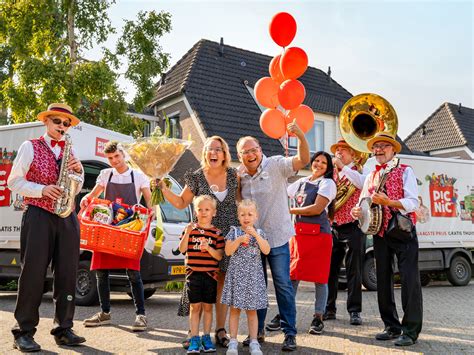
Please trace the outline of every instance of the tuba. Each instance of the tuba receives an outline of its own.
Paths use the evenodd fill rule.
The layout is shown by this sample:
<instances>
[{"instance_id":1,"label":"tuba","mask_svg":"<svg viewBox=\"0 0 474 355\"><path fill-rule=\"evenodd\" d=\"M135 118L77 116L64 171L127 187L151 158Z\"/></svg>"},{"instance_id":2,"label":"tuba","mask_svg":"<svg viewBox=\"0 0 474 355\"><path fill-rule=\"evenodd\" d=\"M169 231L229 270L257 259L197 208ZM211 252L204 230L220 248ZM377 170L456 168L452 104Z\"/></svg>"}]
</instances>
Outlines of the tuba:
<instances>
[{"instance_id":1,"label":"tuba","mask_svg":"<svg viewBox=\"0 0 474 355\"><path fill-rule=\"evenodd\" d=\"M68 171L67 168L68 163L71 157L72 142L70 136L66 132L65 137L65 143L57 185L62 188L62 195L55 203L55 208L54 213L62 218L68 217L74 209L75 198L78 185L83 182L83 178L79 175Z\"/></svg>"},{"instance_id":2,"label":"tuba","mask_svg":"<svg viewBox=\"0 0 474 355\"><path fill-rule=\"evenodd\" d=\"M389 102L379 95L368 93L364 93L353 97L346 102L342 108L339 117L339 126L341 134L344 139L358 154L355 163L360 172L371 152L367 149L367 142L379 132L385 132L395 135L398 129L398 119L395 111ZM359 223L362 231L366 234L375 234L374 229L380 230L382 219L382 208L378 205L373 205L366 197L360 205L363 211ZM357 188L346 180L341 180L337 187L336 204L336 210L346 202Z\"/></svg>"}]
</instances>

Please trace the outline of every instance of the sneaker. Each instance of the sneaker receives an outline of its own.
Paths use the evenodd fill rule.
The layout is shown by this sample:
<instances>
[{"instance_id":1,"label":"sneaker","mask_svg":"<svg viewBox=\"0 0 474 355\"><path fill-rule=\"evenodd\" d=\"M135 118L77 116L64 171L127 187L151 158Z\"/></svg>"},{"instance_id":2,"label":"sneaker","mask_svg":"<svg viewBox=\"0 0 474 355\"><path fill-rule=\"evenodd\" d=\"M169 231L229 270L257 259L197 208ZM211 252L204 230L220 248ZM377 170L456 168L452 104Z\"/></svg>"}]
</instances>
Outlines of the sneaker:
<instances>
[{"instance_id":1,"label":"sneaker","mask_svg":"<svg viewBox=\"0 0 474 355\"><path fill-rule=\"evenodd\" d=\"M83 321L83 325L86 327L95 327L110 324L111 322L111 317L110 313L106 313L101 311L97 313L91 317Z\"/></svg>"},{"instance_id":2,"label":"sneaker","mask_svg":"<svg viewBox=\"0 0 474 355\"><path fill-rule=\"evenodd\" d=\"M261 352L260 344L258 342L252 341L249 346L250 352L251 355L263 355L262 350Z\"/></svg>"},{"instance_id":3,"label":"sneaker","mask_svg":"<svg viewBox=\"0 0 474 355\"><path fill-rule=\"evenodd\" d=\"M216 352L216 348L213 343L211 339L210 334L206 334L202 336L201 340L202 344L202 348L203 352L208 353L212 352Z\"/></svg>"},{"instance_id":4,"label":"sneaker","mask_svg":"<svg viewBox=\"0 0 474 355\"><path fill-rule=\"evenodd\" d=\"M258 332L257 339L260 344L264 343L265 341L265 332L266 331L262 330ZM243 346L249 346L250 342L250 336L246 336L248 337L243 341Z\"/></svg>"},{"instance_id":5,"label":"sneaker","mask_svg":"<svg viewBox=\"0 0 474 355\"><path fill-rule=\"evenodd\" d=\"M277 331L281 329L280 320L280 316L278 313L268 324L267 322L265 329L268 331Z\"/></svg>"},{"instance_id":6,"label":"sneaker","mask_svg":"<svg viewBox=\"0 0 474 355\"><path fill-rule=\"evenodd\" d=\"M332 311L329 311L325 312L323 316L323 320L335 320L336 318L336 312Z\"/></svg>"},{"instance_id":7,"label":"sneaker","mask_svg":"<svg viewBox=\"0 0 474 355\"><path fill-rule=\"evenodd\" d=\"M131 329L135 332L144 331L147 329L147 320L145 315L137 315L133 325Z\"/></svg>"},{"instance_id":8,"label":"sneaker","mask_svg":"<svg viewBox=\"0 0 474 355\"><path fill-rule=\"evenodd\" d=\"M201 352L202 346L201 338L198 336L193 336L191 339L190 344L187 350L187 354L198 354Z\"/></svg>"},{"instance_id":9,"label":"sneaker","mask_svg":"<svg viewBox=\"0 0 474 355\"><path fill-rule=\"evenodd\" d=\"M285 337L282 348L283 351L295 351L297 348L296 341L296 337L293 335L285 335Z\"/></svg>"},{"instance_id":10,"label":"sneaker","mask_svg":"<svg viewBox=\"0 0 474 355\"><path fill-rule=\"evenodd\" d=\"M235 339L231 339L229 343L227 348L226 355L238 355L238 341Z\"/></svg>"},{"instance_id":11,"label":"sneaker","mask_svg":"<svg viewBox=\"0 0 474 355\"><path fill-rule=\"evenodd\" d=\"M309 334L317 335L321 334L324 328L324 324L320 316L315 316L308 331Z\"/></svg>"},{"instance_id":12,"label":"sneaker","mask_svg":"<svg viewBox=\"0 0 474 355\"><path fill-rule=\"evenodd\" d=\"M350 315L350 324L353 325L362 325L362 319L359 312L351 312Z\"/></svg>"}]
</instances>

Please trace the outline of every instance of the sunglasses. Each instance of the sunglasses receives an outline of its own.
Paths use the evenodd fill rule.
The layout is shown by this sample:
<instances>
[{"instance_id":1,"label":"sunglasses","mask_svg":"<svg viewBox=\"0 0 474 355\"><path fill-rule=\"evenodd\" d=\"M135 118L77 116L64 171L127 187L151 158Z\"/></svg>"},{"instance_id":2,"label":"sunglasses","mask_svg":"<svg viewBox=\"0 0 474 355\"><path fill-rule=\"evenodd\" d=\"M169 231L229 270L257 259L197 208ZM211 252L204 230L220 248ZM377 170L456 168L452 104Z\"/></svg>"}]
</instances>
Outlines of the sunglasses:
<instances>
[{"instance_id":1,"label":"sunglasses","mask_svg":"<svg viewBox=\"0 0 474 355\"><path fill-rule=\"evenodd\" d=\"M62 124L66 128L71 126L71 122L70 120L66 120L64 121L59 118L50 118L50 119L54 124L58 125Z\"/></svg>"},{"instance_id":2,"label":"sunglasses","mask_svg":"<svg viewBox=\"0 0 474 355\"><path fill-rule=\"evenodd\" d=\"M375 144L372 146L373 150L375 150L379 149L383 150L393 145L389 144Z\"/></svg>"}]
</instances>

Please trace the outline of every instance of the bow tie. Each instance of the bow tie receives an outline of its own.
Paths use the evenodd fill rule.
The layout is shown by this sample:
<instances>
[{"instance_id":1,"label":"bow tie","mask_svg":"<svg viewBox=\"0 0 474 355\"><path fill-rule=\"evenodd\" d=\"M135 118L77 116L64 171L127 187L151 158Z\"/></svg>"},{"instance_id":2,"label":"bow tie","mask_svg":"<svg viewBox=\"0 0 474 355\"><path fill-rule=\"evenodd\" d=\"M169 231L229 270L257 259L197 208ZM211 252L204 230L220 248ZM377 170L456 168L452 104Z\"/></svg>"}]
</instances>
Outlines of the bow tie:
<instances>
[{"instance_id":1,"label":"bow tie","mask_svg":"<svg viewBox=\"0 0 474 355\"><path fill-rule=\"evenodd\" d=\"M51 140L51 146L54 147L57 145L62 149L65 145L65 141L64 140L60 141L55 140Z\"/></svg>"},{"instance_id":2,"label":"bow tie","mask_svg":"<svg viewBox=\"0 0 474 355\"><path fill-rule=\"evenodd\" d=\"M385 169L387 166L387 164L384 164L380 165L376 165L375 170L377 171L375 172L379 172L381 169Z\"/></svg>"}]
</instances>

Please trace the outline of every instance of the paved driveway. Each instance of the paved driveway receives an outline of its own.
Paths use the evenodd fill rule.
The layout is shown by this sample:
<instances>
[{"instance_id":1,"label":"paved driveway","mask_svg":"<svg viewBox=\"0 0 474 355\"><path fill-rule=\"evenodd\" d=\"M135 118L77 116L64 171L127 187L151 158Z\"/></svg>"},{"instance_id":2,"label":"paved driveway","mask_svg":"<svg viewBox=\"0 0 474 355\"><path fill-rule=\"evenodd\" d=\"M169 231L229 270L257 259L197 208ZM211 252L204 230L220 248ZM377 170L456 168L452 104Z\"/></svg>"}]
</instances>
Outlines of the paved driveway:
<instances>
[{"instance_id":1,"label":"paved driveway","mask_svg":"<svg viewBox=\"0 0 474 355\"><path fill-rule=\"evenodd\" d=\"M299 333L297 340L299 347L293 354L338 354L347 353L370 354L403 353L474 354L474 328L472 320L474 316L474 281L465 287L454 287L444 283L435 283L423 288L424 308L424 325L418 343L413 346L401 349L396 347L390 342L382 342L374 340L374 334L382 329L383 325L379 318L375 292L363 292L363 326L349 326L345 307L345 292L340 293L338 319L334 321L327 321L323 336L308 335L307 330L312 319L313 309L314 286L307 283L301 283L297 294L298 324ZM44 353L83 353L87 354L138 353L185 354L180 342L187 332L187 319L175 316L179 298L179 294L159 293L148 300L146 305L150 328L146 333L131 333L131 324L134 318L133 302L125 294L113 294L112 299L112 309L113 325L94 329L83 327L81 321L98 310L98 307L76 307L76 332L86 337L87 345L71 349L58 347L49 333L52 322L53 303L50 293L45 296L40 310L41 320L35 339L41 344ZM14 293L0 293L0 353L10 353L12 348L12 338L9 330L14 321L13 314L16 297ZM266 342L262 349L265 354L280 354L280 346L283 340L283 334L279 332L267 333ZM276 302L271 285L269 319L276 313ZM246 334L245 316L242 314L240 342ZM396 289L397 304L400 305L400 290ZM246 348L239 353L249 354ZM224 354L225 350L219 350L218 354Z\"/></svg>"}]
</instances>

